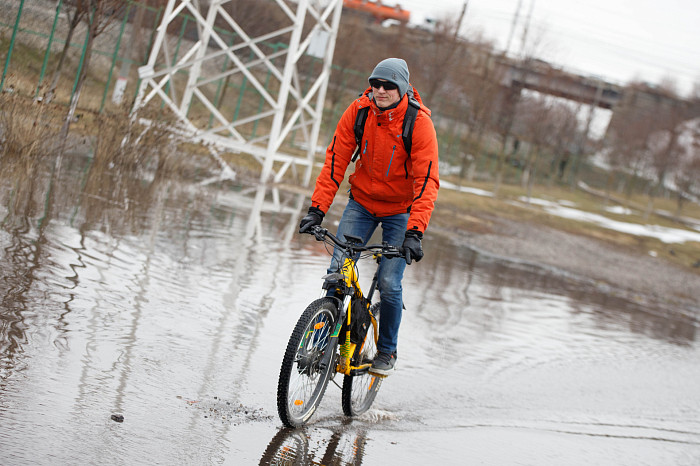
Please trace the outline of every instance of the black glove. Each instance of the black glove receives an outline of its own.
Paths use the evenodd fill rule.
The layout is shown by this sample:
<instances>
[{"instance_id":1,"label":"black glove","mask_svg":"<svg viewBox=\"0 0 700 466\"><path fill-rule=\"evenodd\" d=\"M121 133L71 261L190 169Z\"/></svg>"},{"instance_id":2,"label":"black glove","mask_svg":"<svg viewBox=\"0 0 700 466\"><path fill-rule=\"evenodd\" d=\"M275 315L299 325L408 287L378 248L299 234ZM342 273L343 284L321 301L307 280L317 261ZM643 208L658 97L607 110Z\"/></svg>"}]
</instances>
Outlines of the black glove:
<instances>
[{"instance_id":1,"label":"black glove","mask_svg":"<svg viewBox=\"0 0 700 466\"><path fill-rule=\"evenodd\" d=\"M307 215L303 217L300 223L299 229L299 233L304 233L308 231L311 227L317 225L321 225L321 223L325 214L318 208L313 206L309 208Z\"/></svg>"},{"instance_id":2,"label":"black glove","mask_svg":"<svg viewBox=\"0 0 700 466\"><path fill-rule=\"evenodd\" d=\"M419 261L422 259L424 254L422 248L421 242L423 235L420 231L416 230L408 230L405 234L405 238L402 246L405 251L406 259L407 264L410 264L412 260Z\"/></svg>"}]
</instances>

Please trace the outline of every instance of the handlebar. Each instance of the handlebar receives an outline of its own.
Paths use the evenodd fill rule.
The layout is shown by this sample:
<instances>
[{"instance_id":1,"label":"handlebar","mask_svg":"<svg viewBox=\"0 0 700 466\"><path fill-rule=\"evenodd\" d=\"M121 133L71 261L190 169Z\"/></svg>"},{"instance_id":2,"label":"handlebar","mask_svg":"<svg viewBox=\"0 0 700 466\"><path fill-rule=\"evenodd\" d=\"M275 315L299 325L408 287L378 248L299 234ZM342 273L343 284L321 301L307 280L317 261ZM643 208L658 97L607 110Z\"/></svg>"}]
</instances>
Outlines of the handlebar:
<instances>
[{"instance_id":1,"label":"handlebar","mask_svg":"<svg viewBox=\"0 0 700 466\"><path fill-rule=\"evenodd\" d=\"M340 248L345 250L351 255L362 252L370 252L376 254L380 254L385 257L389 258L398 257L404 258L409 266L411 262L411 258L410 254L406 254L404 248L391 245L385 242L381 244L370 244L363 246L357 243L342 240L324 228L319 225L314 225L304 232L314 236L317 241L325 241L327 237L329 239Z\"/></svg>"}]
</instances>

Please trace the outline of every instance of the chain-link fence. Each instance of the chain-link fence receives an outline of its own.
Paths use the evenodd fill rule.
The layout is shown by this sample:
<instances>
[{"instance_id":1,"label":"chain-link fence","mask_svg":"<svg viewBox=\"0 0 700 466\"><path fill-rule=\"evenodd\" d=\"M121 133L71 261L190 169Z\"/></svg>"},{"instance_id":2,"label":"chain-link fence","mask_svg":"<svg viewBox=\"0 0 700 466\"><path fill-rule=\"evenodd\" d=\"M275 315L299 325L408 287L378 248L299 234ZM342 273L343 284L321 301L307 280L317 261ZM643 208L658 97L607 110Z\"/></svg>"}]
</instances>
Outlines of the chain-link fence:
<instances>
[{"instance_id":1,"label":"chain-link fence","mask_svg":"<svg viewBox=\"0 0 700 466\"><path fill-rule=\"evenodd\" d=\"M41 100L50 92L53 103L68 106L75 91L87 46L87 27L85 21L79 21L70 35L73 7L60 0L0 0L0 63L3 67L0 91L21 93ZM125 8L111 19L107 28L95 38L89 65L87 86L80 98L79 109L83 111L100 112L109 111L120 105L131 105L139 87L138 68L147 63L152 41L163 14L164 7L155 8L133 0L127 0ZM216 106L225 105L229 107L234 121L245 116L245 107L256 108L263 103L263 96L240 74L234 77L224 77L209 84L208 88L213 90L212 100ZM356 95L366 81L364 74L334 67L331 86L347 87L341 100L327 108L324 122L337 121L344 108ZM180 57L181 50L189 50L199 36L196 22L192 16L181 13L177 22L171 23L169 39L173 55L169 57L169 64L174 65ZM218 67L221 72L231 65L225 55L211 65ZM220 35L232 43L237 39L232 31L218 30ZM276 51L287 46L283 43L258 44ZM259 80L267 86L276 84L269 76L259 76ZM253 51L247 51L250 57L241 56L243 61L253 59ZM252 124L253 136L258 129ZM333 130L326 125L326 133Z\"/></svg>"},{"instance_id":2,"label":"chain-link fence","mask_svg":"<svg viewBox=\"0 0 700 466\"><path fill-rule=\"evenodd\" d=\"M36 99L43 99L48 93L55 104L68 106L75 92L87 47L87 29L85 21L78 22L71 35L70 23L74 7L63 0L0 0L0 64L3 68L0 91L18 92ZM130 107L139 88L138 68L146 63L157 28L161 21L164 7L153 7L135 0L125 0L125 7L112 17L107 28L95 38L88 70L88 80L81 94L78 111L99 113L117 110L119 106ZM466 123L434 111L433 120L437 130L440 148L441 170L464 174L467 166L470 175L496 171L498 143L493 137L486 137L481 156L473 158ZM367 85L367 73L333 66L320 138L321 146L330 139L336 123L347 106ZM231 121L245 117L245 108L256 108L263 98L243 74L214 81L209 85L215 105L227 106L233 116ZM172 53L170 64L176 63L182 50L189 50L199 36L196 20L182 12L177 22L172 23L168 32ZM517 163L511 163L504 173L506 182L516 182L522 170ZM233 42L237 39L230 30L220 30L219 34ZM216 65L221 73L229 64L224 55ZM285 43L266 43L265 47L276 49L286 47ZM260 82L274 85L274 81L261 77ZM250 128L254 136L258 130L256 121ZM309 67L315 66L311 58ZM253 51L239 51L243 54Z\"/></svg>"}]
</instances>

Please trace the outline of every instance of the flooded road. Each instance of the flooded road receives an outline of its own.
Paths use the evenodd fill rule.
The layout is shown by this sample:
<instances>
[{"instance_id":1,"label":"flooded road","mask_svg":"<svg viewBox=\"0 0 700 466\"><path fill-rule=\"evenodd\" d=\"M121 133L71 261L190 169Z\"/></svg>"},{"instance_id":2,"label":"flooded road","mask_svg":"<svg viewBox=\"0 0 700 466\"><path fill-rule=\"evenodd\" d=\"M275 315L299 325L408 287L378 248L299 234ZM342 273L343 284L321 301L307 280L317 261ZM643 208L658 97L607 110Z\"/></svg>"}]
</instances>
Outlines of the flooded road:
<instances>
[{"instance_id":1,"label":"flooded road","mask_svg":"<svg viewBox=\"0 0 700 466\"><path fill-rule=\"evenodd\" d=\"M4 465L65 464L300 464L348 465L399 464L577 465L700 465L700 347L693 309L663 308L557 271L495 257L465 247L463 239L427 232L424 261L408 268L404 283L406 307L399 342L398 372L386 380L371 411L352 421L341 415L340 390L331 384L311 426L296 431L283 429L275 411L277 377L286 342L301 311L318 295L329 257L322 244L295 232L309 201L303 195L229 182L205 185L153 175L128 177L96 172L87 158L65 160L61 181L52 180L49 173L5 170L0 181L0 449ZM334 206L324 224L336 223L342 207ZM361 269L361 283L369 283L371 263Z\"/></svg>"}]
</instances>

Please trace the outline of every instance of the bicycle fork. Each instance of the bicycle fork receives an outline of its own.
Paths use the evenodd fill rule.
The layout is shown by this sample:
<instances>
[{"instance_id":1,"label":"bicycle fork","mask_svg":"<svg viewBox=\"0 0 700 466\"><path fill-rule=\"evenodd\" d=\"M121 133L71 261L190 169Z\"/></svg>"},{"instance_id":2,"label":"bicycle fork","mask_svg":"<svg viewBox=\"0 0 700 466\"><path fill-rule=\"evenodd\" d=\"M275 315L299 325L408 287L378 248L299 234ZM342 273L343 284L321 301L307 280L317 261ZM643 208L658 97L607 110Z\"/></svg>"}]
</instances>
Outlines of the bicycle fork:
<instances>
[{"instance_id":1,"label":"bicycle fork","mask_svg":"<svg viewBox=\"0 0 700 466\"><path fill-rule=\"evenodd\" d=\"M350 332L349 325L344 336L345 342L340 345L340 359L336 365L336 372L349 373L350 361L356 345L350 342ZM341 336L341 331L343 326L343 322L349 320L350 311L351 297L346 295L339 309L341 311L340 316L344 319L338 319L336 326L331 335L328 348L335 348L336 343ZM320 368L324 371L329 365L334 363L335 350L325 352L320 362ZM342 312L343 309L347 309L345 313ZM342 366L345 370L340 370Z\"/></svg>"},{"instance_id":2,"label":"bicycle fork","mask_svg":"<svg viewBox=\"0 0 700 466\"><path fill-rule=\"evenodd\" d=\"M336 371L348 375L350 370L351 359L355 350L356 344L351 342L351 338L350 337L351 331L349 323L351 322L351 306L352 296L346 295L343 302L343 309L345 309L345 319L346 323L345 328L344 342L340 346L339 351L340 355ZM342 326L341 322L338 323Z\"/></svg>"},{"instance_id":3,"label":"bicycle fork","mask_svg":"<svg viewBox=\"0 0 700 466\"><path fill-rule=\"evenodd\" d=\"M346 324L351 321L351 296L345 295L341 308L347 311L340 315L345 319L339 319L331 336L329 348L334 348L337 340L341 339L345 341L339 347L339 358L335 367L336 371L346 375L350 375L351 364L351 360L357 344L351 342L350 335L350 325L345 325L346 328L343 336L341 333L344 320ZM332 359L335 355L335 351L327 351L320 362L320 366L324 370L332 363Z\"/></svg>"}]
</instances>

